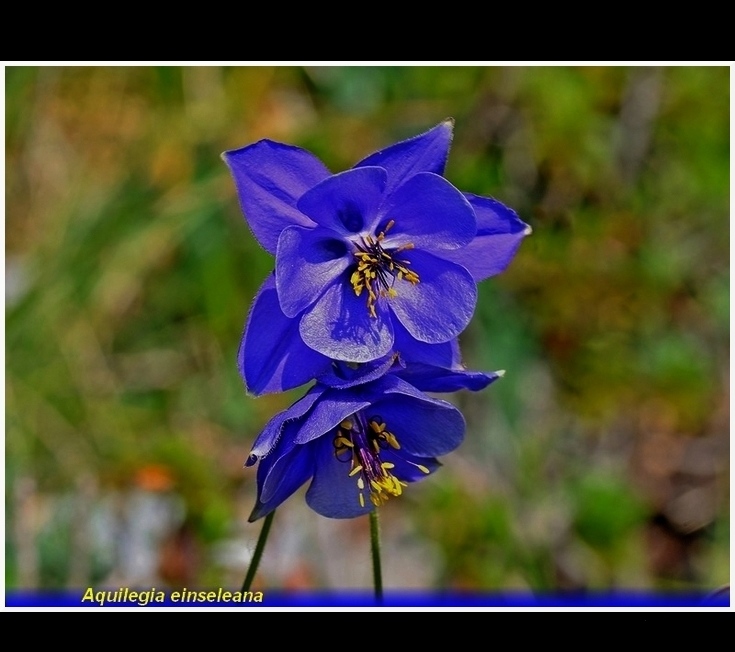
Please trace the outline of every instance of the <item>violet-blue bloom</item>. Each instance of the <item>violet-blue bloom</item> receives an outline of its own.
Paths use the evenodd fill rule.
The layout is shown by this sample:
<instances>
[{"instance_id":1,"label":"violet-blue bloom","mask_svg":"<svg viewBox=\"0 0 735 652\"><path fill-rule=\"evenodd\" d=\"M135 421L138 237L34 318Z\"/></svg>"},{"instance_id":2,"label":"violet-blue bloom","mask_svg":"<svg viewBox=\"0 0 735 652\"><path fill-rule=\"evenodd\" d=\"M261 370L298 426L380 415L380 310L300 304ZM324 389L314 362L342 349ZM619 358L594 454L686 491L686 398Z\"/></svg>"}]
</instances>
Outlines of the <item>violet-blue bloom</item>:
<instances>
[{"instance_id":1,"label":"violet-blue bloom","mask_svg":"<svg viewBox=\"0 0 735 652\"><path fill-rule=\"evenodd\" d=\"M276 300L282 317L297 320L299 339L294 326L281 320L290 337L281 345L282 370L274 376L300 376L288 364L306 347L324 357L311 362L328 363L329 359L368 363L392 352L397 330L403 329L416 341L435 345L453 340L468 324L476 304L476 282L505 269L529 229L512 210L493 199L463 194L442 177L452 135L453 122L449 120L423 134L391 146L362 160L353 169L333 175L312 153L267 139L223 155L233 174L242 210L258 242L276 257L274 279L267 281L254 305L244 343L250 357L252 348L262 348L258 360L267 357L253 329L273 320ZM260 379L263 386L274 386L271 380Z\"/></svg>"},{"instance_id":2,"label":"violet-blue bloom","mask_svg":"<svg viewBox=\"0 0 735 652\"><path fill-rule=\"evenodd\" d=\"M424 478L441 466L436 457L449 453L459 446L464 436L465 422L460 412L448 402L429 397L393 374L388 374L370 383L339 389L317 384L302 398L272 419L257 438L247 464L259 463L257 475L258 497L249 521L257 520L275 509L307 481L311 481L305 497L309 506L324 517L351 518L367 513L390 498L401 495L407 484Z\"/></svg>"}]
</instances>

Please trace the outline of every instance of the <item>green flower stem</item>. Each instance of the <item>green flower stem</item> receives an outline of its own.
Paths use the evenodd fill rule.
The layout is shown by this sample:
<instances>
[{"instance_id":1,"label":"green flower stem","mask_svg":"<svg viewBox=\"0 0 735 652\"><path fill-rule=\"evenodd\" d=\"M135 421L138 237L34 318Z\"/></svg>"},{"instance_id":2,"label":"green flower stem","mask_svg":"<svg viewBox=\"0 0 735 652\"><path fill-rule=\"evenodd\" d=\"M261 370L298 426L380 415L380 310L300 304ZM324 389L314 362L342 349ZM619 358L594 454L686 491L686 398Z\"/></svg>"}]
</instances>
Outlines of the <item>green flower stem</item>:
<instances>
[{"instance_id":1,"label":"green flower stem","mask_svg":"<svg viewBox=\"0 0 735 652\"><path fill-rule=\"evenodd\" d=\"M380 536L378 514L377 508L369 513L370 525L370 531L371 547L373 567L373 575L376 601L380 603L383 597L382 575L380 553Z\"/></svg>"},{"instance_id":2,"label":"green flower stem","mask_svg":"<svg viewBox=\"0 0 735 652\"><path fill-rule=\"evenodd\" d=\"M241 589L241 592L249 591L253 580L256 573L269 532L275 513L273 509L265 518L248 570Z\"/></svg>"}]
</instances>

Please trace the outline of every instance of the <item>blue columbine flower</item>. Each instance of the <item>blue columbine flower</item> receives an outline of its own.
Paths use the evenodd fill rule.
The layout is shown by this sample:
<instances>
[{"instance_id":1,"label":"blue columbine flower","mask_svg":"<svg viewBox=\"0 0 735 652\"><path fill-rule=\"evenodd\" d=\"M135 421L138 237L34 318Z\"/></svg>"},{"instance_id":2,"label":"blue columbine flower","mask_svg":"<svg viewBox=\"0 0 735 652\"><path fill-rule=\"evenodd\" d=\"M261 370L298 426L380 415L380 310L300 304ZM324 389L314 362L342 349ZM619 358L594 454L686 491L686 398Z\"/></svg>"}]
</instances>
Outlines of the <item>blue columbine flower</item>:
<instances>
[{"instance_id":1,"label":"blue columbine flower","mask_svg":"<svg viewBox=\"0 0 735 652\"><path fill-rule=\"evenodd\" d=\"M505 269L529 229L513 211L494 199L461 193L442 177L452 135L453 121L447 120L428 132L396 144L367 157L350 170L334 175L312 154L297 147L266 140L222 155L232 171L243 211L258 242L276 257L274 276L267 279L255 301L243 341L251 376L259 377L248 386L273 386L274 378L301 377L304 371L290 368L291 361L307 356L310 364L327 367L332 359L358 363L373 361L391 353L399 333L405 331L414 341L437 345L453 340L468 324L476 304L476 282ZM261 327L279 321L278 344L263 342ZM269 365L269 371L255 371L257 364Z\"/></svg>"},{"instance_id":2,"label":"blue columbine flower","mask_svg":"<svg viewBox=\"0 0 735 652\"><path fill-rule=\"evenodd\" d=\"M345 388L335 388L316 383L303 397L269 422L254 443L247 465L259 463L257 475L258 497L249 521L258 520L276 508L306 482L312 480L305 496L309 506L324 517L349 518L365 514L393 497L401 495L407 484L424 478L441 466L436 457L456 449L464 438L465 422L460 412L450 403L427 396L405 381L392 374L388 374L368 383Z\"/></svg>"}]
</instances>

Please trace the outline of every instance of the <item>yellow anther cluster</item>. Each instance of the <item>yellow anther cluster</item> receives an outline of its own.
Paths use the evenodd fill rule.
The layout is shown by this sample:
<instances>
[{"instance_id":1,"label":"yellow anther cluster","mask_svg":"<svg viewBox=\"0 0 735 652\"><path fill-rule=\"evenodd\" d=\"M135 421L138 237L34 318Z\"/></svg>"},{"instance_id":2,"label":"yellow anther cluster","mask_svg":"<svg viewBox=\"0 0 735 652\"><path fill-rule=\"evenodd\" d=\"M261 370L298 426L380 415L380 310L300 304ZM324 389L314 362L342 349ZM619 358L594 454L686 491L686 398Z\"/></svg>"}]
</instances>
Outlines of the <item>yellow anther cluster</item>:
<instances>
[{"instance_id":1,"label":"yellow anther cluster","mask_svg":"<svg viewBox=\"0 0 735 652\"><path fill-rule=\"evenodd\" d=\"M374 238L369 235L362 237L362 241L354 255L357 260L357 267L351 276L350 281L356 296L360 296L363 290L367 291L367 306L372 318L376 318L375 304L379 296L390 298L397 296L397 292L393 287L394 279L405 280L414 285L420 281L418 274L407 267L411 263L406 260L396 260L393 256L399 252L413 248L413 244L406 244L390 252L385 251L382 246L385 235L395 224L392 219L381 232Z\"/></svg>"},{"instance_id":2,"label":"yellow anther cluster","mask_svg":"<svg viewBox=\"0 0 735 652\"><path fill-rule=\"evenodd\" d=\"M344 462L350 461L349 477L357 476L358 495L361 507L365 505L364 491L368 489L370 501L376 506L382 505L392 496L399 496L407 484L394 476L390 471L395 465L390 462L381 462L380 451L384 448L390 447L396 450L401 449L396 437L386 429L386 424L373 419L369 423L369 431L360 439L354 436L353 423L348 419L340 424L333 442L337 459ZM430 472L424 467L419 467L426 473Z\"/></svg>"},{"instance_id":3,"label":"yellow anther cluster","mask_svg":"<svg viewBox=\"0 0 735 652\"><path fill-rule=\"evenodd\" d=\"M375 434L375 438L373 439L373 443L376 453L380 451L380 443L385 442L390 446L396 450L400 449L400 445L394 435L386 430L386 424L371 420L368 424Z\"/></svg>"},{"instance_id":4,"label":"yellow anther cluster","mask_svg":"<svg viewBox=\"0 0 735 652\"><path fill-rule=\"evenodd\" d=\"M400 496L402 492L402 488L408 485L407 483L400 481L387 471L387 466L383 463L382 467L385 474L376 480L371 480L371 485L372 489L370 493L370 500L375 506L379 506L385 503L392 496Z\"/></svg>"}]
</instances>

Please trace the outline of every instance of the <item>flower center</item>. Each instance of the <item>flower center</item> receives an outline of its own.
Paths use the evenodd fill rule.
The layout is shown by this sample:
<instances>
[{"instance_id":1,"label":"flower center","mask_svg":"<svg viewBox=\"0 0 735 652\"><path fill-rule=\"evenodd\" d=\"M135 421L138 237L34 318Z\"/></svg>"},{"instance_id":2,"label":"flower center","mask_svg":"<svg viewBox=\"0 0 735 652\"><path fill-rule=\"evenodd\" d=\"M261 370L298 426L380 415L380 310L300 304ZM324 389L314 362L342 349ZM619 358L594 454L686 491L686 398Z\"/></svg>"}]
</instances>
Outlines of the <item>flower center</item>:
<instances>
[{"instance_id":1,"label":"flower center","mask_svg":"<svg viewBox=\"0 0 735 652\"><path fill-rule=\"evenodd\" d=\"M376 318L375 304L379 296L390 298L398 295L393 286L396 279L407 281L414 285L420 282L418 274L408 269L411 261L394 258L396 254L414 247L411 242L392 250L385 250L382 245L385 235L395 224L392 219L375 238L370 235L362 236L359 243L355 243L357 249L353 254L358 262L356 270L352 274L350 281L356 295L360 296L363 290L367 290L367 306L372 318Z\"/></svg>"},{"instance_id":2,"label":"flower center","mask_svg":"<svg viewBox=\"0 0 735 652\"><path fill-rule=\"evenodd\" d=\"M359 492L359 500L361 507L365 506L364 492L367 492L370 500L376 507L382 505L392 496L399 496L407 483L396 478L391 471L395 465L390 462L383 462L380 458L381 451L387 449L399 450L401 447L395 435L388 431L386 425L379 416L373 416L366 420L362 414L358 413L342 422L337 429L333 443L335 450L334 455L340 462L350 463L349 477L357 476L357 485ZM423 472L429 474L429 469L421 465L415 465Z\"/></svg>"}]
</instances>

